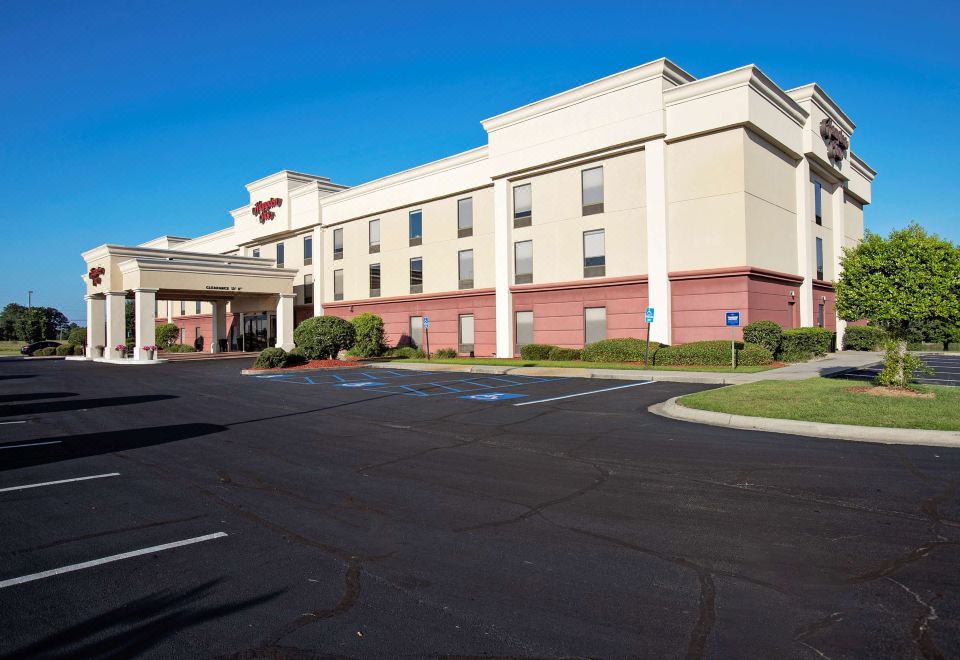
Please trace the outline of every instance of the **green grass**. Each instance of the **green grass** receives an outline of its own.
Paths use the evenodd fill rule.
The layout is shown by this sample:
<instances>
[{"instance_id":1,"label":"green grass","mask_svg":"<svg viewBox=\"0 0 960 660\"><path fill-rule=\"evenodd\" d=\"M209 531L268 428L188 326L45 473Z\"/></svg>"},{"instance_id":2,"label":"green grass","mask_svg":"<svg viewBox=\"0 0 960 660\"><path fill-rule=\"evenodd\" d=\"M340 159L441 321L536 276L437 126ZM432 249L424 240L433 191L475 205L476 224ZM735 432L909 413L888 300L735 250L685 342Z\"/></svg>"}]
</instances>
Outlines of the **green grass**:
<instances>
[{"instance_id":1,"label":"green grass","mask_svg":"<svg viewBox=\"0 0 960 660\"><path fill-rule=\"evenodd\" d=\"M800 381L762 381L700 392L679 398L679 403L687 407L731 414L819 422L885 427L943 430L960 430L960 388L943 386L916 386L919 391L935 393L934 399L908 398L897 398L850 392L851 387L868 385L862 381L821 378L814 378Z\"/></svg>"},{"instance_id":2,"label":"green grass","mask_svg":"<svg viewBox=\"0 0 960 660\"><path fill-rule=\"evenodd\" d=\"M475 358L453 358L449 359L430 359L430 363L519 367L581 368L594 369L644 370L648 368L640 364L589 362L577 361L526 360L518 359ZM776 368L768 366L739 366L735 371L729 367L707 366L702 367L684 366L653 366L651 370L690 371L728 373L753 373ZM426 362L426 360L397 360L401 362Z\"/></svg>"},{"instance_id":3,"label":"green grass","mask_svg":"<svg viewBox=\"0 0 960 660\"><path fill-rule=\"evenodd\" d=\"M0 356L11 355L20 355L20 349L24 344L24 342L14 341L0 341Z\"/></svg>"}]
</instances>

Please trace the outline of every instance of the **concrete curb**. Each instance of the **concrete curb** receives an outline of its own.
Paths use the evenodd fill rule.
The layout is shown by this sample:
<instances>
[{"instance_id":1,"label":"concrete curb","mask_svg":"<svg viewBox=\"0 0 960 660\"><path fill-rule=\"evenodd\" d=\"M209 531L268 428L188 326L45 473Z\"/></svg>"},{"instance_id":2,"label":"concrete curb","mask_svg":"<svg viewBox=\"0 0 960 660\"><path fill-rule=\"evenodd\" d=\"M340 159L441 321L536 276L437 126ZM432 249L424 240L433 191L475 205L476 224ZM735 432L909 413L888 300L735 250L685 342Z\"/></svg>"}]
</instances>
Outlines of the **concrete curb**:
<instances>
[{"instance_id":1,"label":"concrete curb","mask_svg":"<svg viewBox=\"0 0 960 660\"><path fill-rule=\"evenodd\" d=\"M241 375L267 375L284 374L295 375L299 373L313 373L320 372L343 369L349 369L370 366L365 364L359 364L355 366L320 367L314 368L281 368L259 369L245 369L241 370Z\"/></svg>"},{"instance_id":2,"label":"concrete curb","mask_svg":"<svg viewBox=\"0 0 960 660\"><path fill-rule=\"evenodd\" d=\"M861 426L735 415L689 408L677 403L678 396L649 407L648 411L657 415L677 420L722 427L843 440L863 442L944 447L960 447L960 432Z\"/></svg>"},{"instance_id":3,"label":"concrete curb","mask_svg":"<svg viewBox=\"0 0 960 660\"><path fill-rule=\"evenodd\" d=\"M365 364L369 368L419 370L481 374L494 374L551 377L560 377L638 381L652 381L703 384L740 384L751 381L743 378L753 374L732 374L701 372L675 372L632 370L568 368L499 366L489 365L468 365L421 362L402 363L391 362L387 363Z\"/></svg>"}]
</instances>

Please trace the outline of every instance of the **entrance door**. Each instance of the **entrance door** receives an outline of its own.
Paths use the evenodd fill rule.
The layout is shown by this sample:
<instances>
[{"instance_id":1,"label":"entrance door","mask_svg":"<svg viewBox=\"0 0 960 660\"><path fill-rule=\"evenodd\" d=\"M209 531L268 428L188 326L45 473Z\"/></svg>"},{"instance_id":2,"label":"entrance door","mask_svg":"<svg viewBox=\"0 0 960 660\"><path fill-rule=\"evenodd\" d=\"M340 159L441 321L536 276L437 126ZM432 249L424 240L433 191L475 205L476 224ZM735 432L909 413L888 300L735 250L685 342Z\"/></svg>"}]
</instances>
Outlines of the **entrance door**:
<instances>
[{"instance_id":1,"label":"entrance door","mask_svg":"<svg viewBox=\"0 0 960 660\"><path fill-rule=\"evenodd\" d=\"M268 337L267 314L249 314L243 316L243 350L247 352L259 352L268 346Z\"/></svg>"}]
</instances>

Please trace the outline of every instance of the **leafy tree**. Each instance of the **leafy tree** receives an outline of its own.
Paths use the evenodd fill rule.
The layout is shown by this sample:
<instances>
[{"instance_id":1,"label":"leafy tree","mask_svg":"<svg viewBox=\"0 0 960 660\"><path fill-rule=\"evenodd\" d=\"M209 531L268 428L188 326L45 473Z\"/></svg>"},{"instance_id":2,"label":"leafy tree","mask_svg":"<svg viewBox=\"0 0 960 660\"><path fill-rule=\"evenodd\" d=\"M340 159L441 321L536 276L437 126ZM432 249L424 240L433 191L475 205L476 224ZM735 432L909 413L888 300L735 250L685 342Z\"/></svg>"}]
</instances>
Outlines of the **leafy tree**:
<instances>
[{"instance_id":1,"label":"leafy tree","mask_svg":"<svg viewBox=\"0 0 960 660\"><path fill-rule=\"evenodd\" d=\"M172 323L166 323L155 326L155 344L162 349L166 349L173 344L179 339L179 329L177 325Z\"/></svg>"},{"instance_id":2,"label":"leafy tree","mask_svg":"<svg viewBox=\"0 0 960 660\"><path fill-rule=\"evenodd\" d=\"M336 316L320 316L306 319L294 329L294 338L296 345L307 359L335 359L340 350L350 348L354 341L354 326L349 322Z\"/></svg>"},{"instance_id":3,"label":"leafy tree","mask_svg":"<svg viewBox=\"0 0 960 660\"><path fill-rule=\"evenodd\" d=\"M87 333L86 328L81 327L74 323L70 323L71 327L67 336L67 343L75 345L82 346L86 344L86 337Z\"/></svg>"},{"instance_id":4,"label":"leafy tree","mask_svg":"<svg viewBox=\"0 0 960 660\"><path fill-rule=\"evenodd\" d=\"M10 303L5 306L0 314L0 339L5 340L17 340L18 338L15 328L16 320L27 311L27 307L14 303Z\"/></svg>"},{"instance_id":5,"label":"leafy tree","mask_svg":"<svg viewBox=\"0 0 960 660\"><path fill-rule=\"evenodd\" d=\"M910 376L909 370L903 368L908 341L917 329L939 318L951 325L960 324L960 250L950 242L927 232L914 223L904 229L891 232L887 239L869 231L856 247L845 249L841 260L842 272L836 284L836 304L839 317L849 321L865 318L886 330L896 343L890 350L898 352L900 368L896 376L888 379L893 385L906 386Z\"/></svg>"},{"instance_id":6,"label":"leafy tree","mask_svg":"<svg viewBox=\"0 0 960 660\"><path fill-rule=\"evenodd\" d=\"M15 335L17 340L27 343L31 343L45 339L47 327L46 318L43 308L33 308L26 310L16 318L14 325Z\"/></svg>"},{"instance_id":7,"label":"leafy tree","mask_svg":"<svg viewBox=\"0 0 960 660\"><path fill-rule=\"evenodd\" d=\"M50 307L34 308L35 309L40 309L44 318L45 328L44 330L45 338L59 338L62 332L65 332L69 326L69 321L65 315L55 308Z\"/></svg>"},{"instance_id":8,"label":"leafy tree","mask_svg":"<svg viewBox=\"0 0 960 660\"><path fill-rule=\"evenodd\" d=\"M131 337L135 336L135 314L134 301L130 300L125 300L125 337Z\"/></svg>"}]
</instances>

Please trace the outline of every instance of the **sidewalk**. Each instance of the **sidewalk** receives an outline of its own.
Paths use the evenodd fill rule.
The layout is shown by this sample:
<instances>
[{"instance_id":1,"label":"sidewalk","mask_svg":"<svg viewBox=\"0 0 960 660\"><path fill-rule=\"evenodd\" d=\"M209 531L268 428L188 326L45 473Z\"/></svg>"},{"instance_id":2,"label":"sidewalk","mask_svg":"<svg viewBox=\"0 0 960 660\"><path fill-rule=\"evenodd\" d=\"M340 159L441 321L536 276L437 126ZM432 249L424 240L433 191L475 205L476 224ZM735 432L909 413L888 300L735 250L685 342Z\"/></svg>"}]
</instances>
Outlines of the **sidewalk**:
<instances>
[{"instance_id":1,"label":"sidewalk","mask_svg":"<svg viewBox=\"0 0 960 660\"><path fill-rule=\"evenodd\" d=\"M801 380L814 377L832 375L874 363L880 358L880 354L875 352L846 351L832 354L817 360L756 373L723 373L690 371L568 368L500 366L401 361L370 363L365 366L372 368L401 369L482 374L505 374L526 376L591 378L621 380L634 380L728 385L749 383L764 380Z\"/></svg>"}]
</instances>

